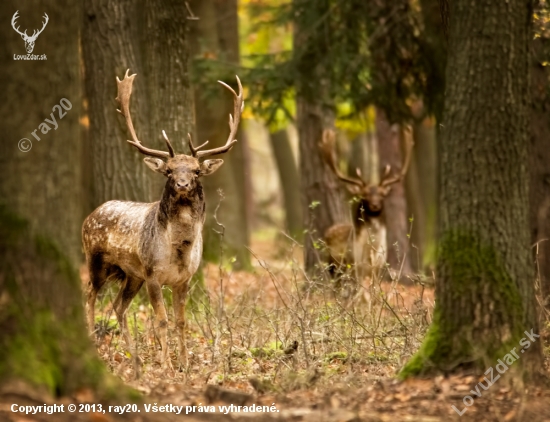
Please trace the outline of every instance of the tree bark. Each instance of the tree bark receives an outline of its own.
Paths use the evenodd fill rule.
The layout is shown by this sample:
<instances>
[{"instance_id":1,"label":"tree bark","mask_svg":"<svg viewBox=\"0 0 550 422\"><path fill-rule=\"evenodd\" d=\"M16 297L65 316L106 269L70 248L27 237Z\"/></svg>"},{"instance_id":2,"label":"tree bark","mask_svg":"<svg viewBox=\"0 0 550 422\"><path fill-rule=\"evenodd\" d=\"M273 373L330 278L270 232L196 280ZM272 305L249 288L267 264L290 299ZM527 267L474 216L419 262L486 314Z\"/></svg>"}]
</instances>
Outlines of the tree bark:
<instances>
[{"instance_id":1,"label":"tree bark","mask_svg":"<svg viewBox=\"0 0 550 422\"><path fill-rule=\"evenodd\" d=\"M323 130L331 127L331 118L327 116L327 112L322 112L320 104L314 104L303 98L297 97L297 125L299 140L300 166L301 195L302 199L302 210L306 235L304 241L304 262L306 270L311 273L320 262L319 247L320 249L319 239L323 238L325 231L334 224L347 221L348 212L345 207L341 187L326 163L321 158L318 145L322 137Z\"/></svg>"},{"instance_id":2,"label":"tree bark","mask_svg":"<svg viewBox=\"0 0 550 422\"><path fill-rule=\"evenodd\" d=\"M108 200L117 199L149 202L160 198L160 192L153 192L154 180L159 180L160 176L153 173L144 165L141 154L126 142L129 136L124 120L115 110L119 107L115 100L117 91L116 76L122 79L127 69L138 75L134 83L131 105L132 119L139 139L145 146L158 149L162 147L156 136L151 136L148 104L148 83L139 48L140 33L139 29L143 20L142 9L136 2L117 2L110 0L85 0L84 5L84 22L82 34L82 47L84 64L86 96L88 100L89 126L89 138L93 173L93 202L94 208Z\"/></svg>"},{"instance_id":3,"label":"tree bark","mask_svg":"<svg viewBox=\"0 0 550 422\"><path fill-rule=\"evenodd\" d=\"M276 163L284 199L284 204L286 220L286 227L290 235L298 239L302 239L302 211L300 202L299 179L298 171L290 143L287 130L285 129L270 134L270 140Z\"/></svg>"},{"instance_id":4,"label":"tree bark","mask_svg":"<svg viewBox=\"0 0 550 422\"><path fill-rule=\"evenodd\" d=\"M1 132L12 138L4 142L0 159L3 176L0 180L0 293L3 302L0 317L0 382L3 391L11 391L22 382L52 396L68 395L82 388L90 388L98 393L97 397L116 396L126 390L107 373L89 341L82 313L80 284L78 274L74 269L81 261L80 228L83 216L81 163L83 158L79 124L81 91L79 70L78 19L67 19L67 15L75 18L82 12L80 3L71 1L23 3L5 0L0 6L3 16L10 16L18 9L21 21L30 28L40 28L43 13L47 12L50 22L37 40L33 54L47 54L46 61L13 61L13 54L25 54L23 41L9 25L0 25L0 38L3 48L0 79L4 100L0 104L4 119L0 122ZM49 114L63 97L73 105L60 120L57 110L53 110L58 126L47 133L37 132L41 139L37 140L30 134ZM19 150L17 143L20 138L28 138L33 147L25 153Z\"/></svg>"},{"instance_id":5,"label":"tree bark","mask_svg":"<svg viewBox=\"0 0 550 422\"><path fill-rule=\"evenodd\" d=\"M388 246L387 261L396 274L399 270L404 275L411 274L411 269L409 256L408 221L408 213L403 180L392 185L390 193L384 201L387 244ZM377 109L375 125L378 143L380 175L382 174L387 165L391 166L392 172L397 173L401 171L403 160L401 149L401 138L399 125L390 123L381 109Z\"/></svg>"},{"instance_id":6,"label":"tree bark","mask_svg":"<svg viewBox=\"0 0 550 422\"><path fill-rule=\"evenodd\" d=\"M402 370L401 377L438 370L450 371L461 365L475 365L481 370L494 363L515 347L521 348L519 341L532 331L536 334L539 330L534 297L534 274L530 249L528 209L527 137L530 94L529 77L532 11L527 1L511 0L507 3L490 1L468 3L452 2L450 11L449 46L443 137L441 142L439 248L437 264L436 303L433 322L419 351ZM514 367L523 370L529 378L541 364L541 341L535 341Z\"/></svg>"},{"instance_id":7,"label":"tree bark","mask_svg":"<svg viewBox=\"0 0 550 422\"><path fill-rule=\"evenodd\" d=\"M531 117L531 129L529 158L530 180L530 207L531 237L532 244L537 244L534 248L535 258L538 265L538 273L540 281L540 287L544 305L550 312L550 167L550 70L542 65L544 44L550 44L550 39L539 38L534 41L534 54L531 65L532 106Z\"/></svg>"},{"instance_id":8,"label":"tree bark","mask_svg":"<svg viewBox=\"0 0 550 422\"><path fill-rule=\"evenodd\" d=\"M349 212L346 208L341 187L328 165L322 160L318 145L322 138L323 130L334 128L334 105L329 93L329 82L326 77L326 71L321 63L325 50L330 44L330 30L325 19L330 9L330 4L325 1L312 3L307 16L300 14L295 17L293 39L296 64L296 68L299 73L296 91L296 123L299 141L300 180L304 226L306 233L304 241L304 262L306 271L312 274L320 262L319 250L320 246L319 239L323 238L325 231L334 224L349 221ZM312 31L327 35L324 44L320 45L315 41L319 36ZM295 6L303 6L303 0L294 0ZM312 27L312 22L319 23Z\"/></svg>"},{"instance_id":9,"label":"tree bark","mask_svg":"<svg viewBox=\"0 0 550 422\"><path fill-rule=\"evenodd\" d=\"M2 64L0 71L3 96L0 106L4 117L1 123L3 136L10 138L3 141L0 160L3 176L0 185L0 202L9 203L10 209L24 218L30 220L31 230L38 230L47 236L55 235L60 246L74 265L82 261L80 241L80 225L83 218L83 211L80 205L82 176L80 166L74 164L81 161L82 150L79 142L80 86L78 43L71 41L78 32L78 22L66 20L66 12L78 17L80 8L65 2L55 6L42 2L32 5L8 1L2 3L3 16L10 17L18 10L19 14L18 23L23 31L28 28L27 34L42 26L44 11L48 14L50 20L43 33L37 38L33 54L38 55L46 54L47 60L32 61L14 60L13 56L26 54L24 42L9 24L3 25L0 31L2 38ZM69 110L59 109L62 97L68 100L72 106ZM75 201L64 203L65 193L75 196ZM53 124L43 124L45 118L56 119L57 127ZM18 147L18 142L22 142L21 147L32 148L23 153Z\"/></svg>"},{"instance_id":10,"label":"tree bark","mask_svg":"<svg viewBox=\"0 0 550 422\"><path fill-rule=\"evenodd\" d=\"M163 129L171 141L177 153L189 153L187 142L187 133L194 134L194 104L188 67L189 57L188 13L183 2L176 0L146 0L144 6L145 29L141 33L141 49L143 53L144 73L143 78L146 79L148 111L148 124L151 141L164 151L166 147L162 135ZM165 183L165 178L156 176L154 180L153 195L158 200Z\"/></svg>"},{"instance_id":11,"label":"tree bark","mask_svg":"<svg viewBox=\"0 0 550 422\"><path fill-rule=\"evenodd\" d=\"M204 259L211 261L219 261L220 237L216 231L221 230L214 219L214 211L220 199L218 192L219 188L223 191L224 199L217 214L218 220L226 228L223 240L225 258L234 257L235 261L233 264L235 268L248 268L250 264L250 257L246 247L249 243L249 235L246 214L246 201L244 197L245 187L238 184L243 184L245 179L242 136L238 135L239 143L224 157L225 165L214 174L205 179L203 184L208 201L207 215L204 230ZM191 48L193 56L206 56L221 57L237 65L239 56L237 39L234 33L236 29L235 14L230 11L237 5L233 2L229 5L220 5L217 0L189 1L193 13L201 19L192 23L192 41ZM224 145L229 134L228 117L233 111L233 99L222 86L216 92L216 97L205 95L199 87L195 87L197 144L209 140L209 148ZM234 71L228 72L226 82L235 88ZM229 10L229 16L221 16L219 11Z\"/></svg>"}]
</instances>

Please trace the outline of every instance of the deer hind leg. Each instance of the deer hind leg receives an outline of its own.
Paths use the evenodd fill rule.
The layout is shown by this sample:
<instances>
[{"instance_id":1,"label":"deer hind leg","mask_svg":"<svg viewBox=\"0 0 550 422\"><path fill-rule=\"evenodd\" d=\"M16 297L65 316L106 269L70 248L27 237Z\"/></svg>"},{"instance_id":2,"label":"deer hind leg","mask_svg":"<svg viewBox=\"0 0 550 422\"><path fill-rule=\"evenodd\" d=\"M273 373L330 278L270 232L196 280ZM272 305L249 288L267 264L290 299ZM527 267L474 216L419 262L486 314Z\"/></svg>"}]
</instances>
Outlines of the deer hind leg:
<instances>
[{"instance_id":1,"label":"deer hind leg","mask_svg":"<svg viewBox=\"0 0 550 422\"><path fill-rule=\"evenodd\" d=\"M86 315L89 334L92 335L95 333L95 303L100 290L107 280L107 269L103 260L102 254L94 254L87 256L87 261L89 273L89 279L90 277L88 288L86 294Z\"/></svg>"},{"instance_id":2,"label":"deer hind leg","mask_svg":"<svg viewBox=\"0 0 550 422\"><path fill-rule=\"evenodd\" d=\"M176 324L178 335L178 341L180 356L180 366L182 369L186 369L188 365L188 356L185 338L185 327L186 329L185 310L186 300L189 284L189 280L173 289L173 302Z\"/></svg>"},{"instance_id":3,"label":"deer hind leg","mask_svg":"<svg viewBox=\"0 0 550 422\"><path fill-rule=\"evenodd\" d=\"M146 282L147 291L155 314L155 323L162 349L161 354L161 363L163 367L171 367L168 351L167 337L168 329L168 321L166 309L163 298L160 284L155 279L151 279Z\"/></svg>"},{"instance_id":4,"label":"deer hind leg","mask_svg":"<svg viewBox=\"0 0 550 422\"><path fill-rule=\"evenodd\" d=\"M134 277L126 276L126 277L116 297L113 307L116 314L120 329L128 348L131 352L133 348L133 343L131 335L128 328L127 317L126 312L131 302L139 291L145 281Z\"/></svg>"}]
</instances>

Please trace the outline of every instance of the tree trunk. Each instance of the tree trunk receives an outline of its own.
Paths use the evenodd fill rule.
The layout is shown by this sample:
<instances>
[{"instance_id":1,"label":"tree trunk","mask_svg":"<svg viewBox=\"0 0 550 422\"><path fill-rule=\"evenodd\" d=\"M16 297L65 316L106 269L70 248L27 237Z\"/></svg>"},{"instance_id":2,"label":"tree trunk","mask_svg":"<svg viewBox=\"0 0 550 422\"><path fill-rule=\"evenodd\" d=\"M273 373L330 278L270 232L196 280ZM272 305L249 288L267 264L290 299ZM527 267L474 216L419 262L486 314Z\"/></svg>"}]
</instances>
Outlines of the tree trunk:
<instances>
[{"instance_id":1,"label":"tree trunk","mask_svg":"<svg viewBox=\"0 0 550 422\"><path fill-rule=\"evenodd\" d=\"M3 176L0 180L0 196L5 203L0 204L0 295L2 302L0 317L0 381L2 390L14 392L13 388L21 381L53 396L67 395L85 387L101 392L99 396L121 394L120 384L108 375L89 341L82 313L80 282L75 267L81 260L80 226L82 219L82 179L81 175L82 145L79 139L81 130L79 125L81 92L80 87L78 40L79 21L75 18L81 13L80 3L71 1L23 3L5 0L0 7L3 16L10 16L17 10L27 28L40 28L43 13L47 12L50 22L37 40L33 54L47 54L46 61L13 61L13 54L25 54L23 41L9 25L0 25L0 39L8 55L3 55L0 76L4 98L0 105L4 118L0 123L1 131L12 139L4 145L0 159ZM31 134L45 119L63 97L73 104L60 121L57 110L53 110L58 126L47 133L35 132L42 139L36 140ZM30 141L19 145L24 149L33 146L28 152L19 151L17 143L23 137Z\"/></svg>"},{"instance_id":2,"label":"tree trunk","mask_svg":"<svg viewBox=\"0 0 550 422\"><path fill-rule=\"evenodd\" d=\"M413 218L411 237L411 247L410 251L411 263L418 271L434 269L435 263L435 237L437 217L436 170L437 159L434 118L427 118L422 121L413 124L413 133L414 145L409 170L405 179L407 199L407 203L410 209L409 213Z\"/></svg>"},{"instance_id":3,"label":"tree trunk","mask_svg":"<svg viewBox=\"0 0 550 422\"><path fill-rule=\"evenodd\" d=\"M302 208L306 235L304 241L304 262L306 271L313 274L320 261L319 250L324 233L333 224L349 221L349 213L343 199L342 188L335 176L321 157L318 145L322 138L323 130L334 128L334 105L329 93L329 84L322 63L326 48L330 46L330 29L325 18L331 9L328 1L310 3L308 14L298 14L295 19L293 39L296 67L300 74L296 91L296 123L299 141L299 155ZM323 45L317 43L319 33L326 34ZM296 6L304 7L304 0L293 0ZM312 27L312 22L318 23Z\"/></svg>"},{"instance_id":4,"label":"tree trunk","mask_svg":"<svg viewBox=\"0 0 550 422\"><path fill-rule=\"evenodd\" d=\"M531 238L532 244L536 244L534 250L537 263L544 306L550 311L550 170L549 166L550 160L550 70L542 65L543 58L544 44L548 44L550 40L539 38L534 41L534 55L531 65L531 83L532 93L531 128L529 160L530 178L530 206Z\"/></svg>"},{"instance_id":5,"label":"tree trunk","mask_svg":"<svg viewBox=\"0 0 550 422\"><path fill-rule=\"evenodd\" d=\"M300 202L299 177L298 171L290 143L287 130L285 129L270 134L270 140L276 163L284 199L284 203L286 219L286 227L290 235L298 239L302 239L302 211Z\"/></svg>"},{"instance_id":6,"label":"tree trunk","mask_svg":"<svg viewBox=\"0 0 550 422\"><path fill-rule=\"evenodd\" d=\"M452 2L450 11L449 46L443 137L441 144L439 250L437 263L436 304L433 322L420 349L401 372L401 377L437 370L451 371L461 365L475 365L483 369L495 363L514 348L522 348L519 343L529 332L538 333L538 323L534 297L534 274L530 249L528 210L527 136L530 93L528 80L531 36L531 10L527 1L511 0L506 3L485 1L470 3ZM535 341L514 367L525 371L528 377L541 365L541 341Z\"/></svg>"},{"instance_id":7,"label":"tree trunk","mask_svg":"<svg viewBox=\"0 0 550 422\"><path fill-rule=\"evenodd\" d=\"M215 231L221 231L214 218L214 212L220 199L217 191L221 189L225 198L221 204L217 215L218 221L226 227L223 240L224 250L224 258L235 257L234 268L249 268L250 258L246 246L250 243L246 215L246 201L243 197L246 189L238 184L244 184L243 144L242 137L238 135L239 142L224 158L226 164L218 171L203 181L207 199L207 215L204 230L204 259L217 262L220 258L219 253L220 235ZM232 2L230 5L220 5L217 0L189 1L193 13L201 19L192 23L191 51L194 57L210 56L221 57L234 63L238 63L238 44L234 33L236 29L235 15L231 13L227 16L220 16L220 10L226 10L237 5ZM221 86L216 92L216 96L206 96L199 87L195 87L197 144L209 140L209 148L225 144L229 132L228 117L233 111L233 99ZM235 87L234 71L230 71L225 82Z\"/></svg>"},{"instance_id":8,"label":"tree trunk","mask_svg":"<svg viewBox=\"0 0 550 422\"><path fill-rule=\"evenodd\" d=\"M437 122L441 122L443 115L445 84L445 71L447 60L447 44L445 34L445 30L441 15L440 2L431 0L420 0L424 30L422 35L423 59L427 61L427 66L429 73L429 82L424 101L424 105L431 114L435 115Z\"/></svg>"},{"instance_id":9,"label":"tree trunk","mask_svg":"<svg viewBox=\"0 0 550 422\"><path fill-rule=\"evenodd\" d=\"M408 222L408 213L403 180L392 185L390 193L386 198L384 202L385 216L386 216L387 240L388 249L387 254L387 261L396 274L402 267L402 274L406 275L411 273L411 269L409 255L409 240L407 235L409 231ZM382 174L386 166L390 165L393 172L397 174L401 171L403 161L403 157L401 151L401 138L399 125L395 124L391 125L387 119L385 114L381 109L377 109L375 125L378 144L380 174Z\"/></svg>"},{"instance_id":10,"label":"tree trunk","mask_svg":"<svg viewBox=\"0 0 550 422\"><path fill-rule=\"evenodd\" d=\"M161 143L157 141L158 135L151 137L150 122L148 111L148 83L139 48L141 14L142 8L136 6L136 2L117 2L110 0L85 0L84 5L85 12L82 36L86 96L88 100L89 128L89 138L93 171L94 193L94 208L108 200L117 199L149 202L160 198L160 191L152 193L153 180L159 180L160 176L153 173L142 162L142 156L130 145L126 142L129 136L124 120L116 111L118 107L114 99L117 93L116 76L122 79L127 69L138 74L133 87L133 97L130 106L133 120L138 137L147 147L160 149Z\"/></svg>"},{"instance_id":11,"label":"tree trunk","mask_svg":"<svg viewBox=\"0 0 550 422\"><path fill-rule=\"evenodd\" d=\"M412 228L410 232L410 260L412 269L417 272L423 271L423 264L424 248L426 244L426 208L422 196L422 185L420 181L419 168L422 164L422 159L418 154L416 149L413 149L409 169L404 181L406 198L408 207L408 213L412 221ZM416 148L418 145L417 140L418 136L417 125L413 125L413 136Z\"/></svg>"},{"instance_id":12,"label":"tree trunk","mask_svg":"<svg viewBox=\"0 0 550 422\"><path fill-rule=\"evenodd\" d=\"M79 26L75 20L67 21L65 12L78 17L80 8L65 1L56 6L41 2L37 4L21 4L14 1L2 2L2 16L11 17L18 9L19 13L18 24L29 33L42 26L44 12L48 14L50 22L37 39L32 55L46 54L47 60L32 61L14 60L13 56L26 54L24 42L9 24L1 27L3 51L0 73L1 89L4 98L0 103L2 111L2 135L7 138L3 143L0 160L3 177L0 186L0 201L8 203L13 212L30 221L31 229L39 231L47 236L55 236L61 248L74 265L82 261L80 237L80 226L84 213L80 206L82 174L80 166L76 165L81 159L82 149L78 140L80 135L79 116L80 110L79 61L77 41L72 42ZM64 98L73 106L68 110L60 109L60 102ZM44 118L56 120L56 124L44 124ZM74 195L75 201L64 203L63 199ZM60 26L55 20L66 23ZM27 147L29 152L21 152Z\"/></svg>"},{"instance_id":13,"label":"tree trunk","mask_svg":"<svg viewBox=\"0 0 550 422\"><path fill-rule=\"evenodd\" d=\"M183 2L176 0L146 0L144 9L145 29L141 33L141 43L143 54L144 73L143 77L146 81L148 110L148 126L151 142L164 151L166 147L162 135L164 129L168 137L173 143L176 153L189 153L187 142L187 133L194 134L194 104L188 67L189 59L188 13ZM155 199L159 199L165 183L165 178L156 176L154 180L152 194Z\"/></svg>"},{"instance_id":14,"label":"tree trunk","mask_svg":"<svg viewBox=\"0 0 550 422\"><path fill-rule=\"evenodd\" d=\"M313 104L303 98L297 97L297 125L299 140L301 194L302 198L302 209L306 233L304 248L304 262L306 270L311 273L320 262L319 250L320 246L319 239L323 238L325 231L334 224L346 221L349 213L346 209L342 194L341 187L326 163L321 158L318 145L322 138L323 130L329 128L331 120L318 104Z\"/></svg>"}]
</instances>

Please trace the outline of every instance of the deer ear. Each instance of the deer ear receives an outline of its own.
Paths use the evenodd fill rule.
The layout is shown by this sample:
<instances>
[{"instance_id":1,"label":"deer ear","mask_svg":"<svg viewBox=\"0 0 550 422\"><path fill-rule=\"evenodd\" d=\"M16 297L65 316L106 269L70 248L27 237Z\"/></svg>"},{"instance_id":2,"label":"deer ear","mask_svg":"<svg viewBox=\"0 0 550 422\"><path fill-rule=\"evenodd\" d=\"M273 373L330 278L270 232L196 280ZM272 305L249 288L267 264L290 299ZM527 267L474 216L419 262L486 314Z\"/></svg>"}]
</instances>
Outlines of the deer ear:
<instances>
[{"instance_id":1,"label":"deer ear","mask_svg":"<svg viewBox=\"0 0 550 422\"><path fill-rule=\"evenodd\" d=\"M144 160L145 164L151 169L156 172L166 175L167 168L166 167L166 163L162 160L158 158L145 157Z\"/></svg>"},{"instance_id":2,"label":"deer ear","mask_svg":"<svg viewBox=\"0 0 550 422\"><path fill-rule=\"evenodd\" d=\"M207 176L213 173L223 164L223 160L221 159L212 159L208 160L205 160L201 165L200 171L201 171L200 175L203 176Z\"/></svg>"}]
</instances>

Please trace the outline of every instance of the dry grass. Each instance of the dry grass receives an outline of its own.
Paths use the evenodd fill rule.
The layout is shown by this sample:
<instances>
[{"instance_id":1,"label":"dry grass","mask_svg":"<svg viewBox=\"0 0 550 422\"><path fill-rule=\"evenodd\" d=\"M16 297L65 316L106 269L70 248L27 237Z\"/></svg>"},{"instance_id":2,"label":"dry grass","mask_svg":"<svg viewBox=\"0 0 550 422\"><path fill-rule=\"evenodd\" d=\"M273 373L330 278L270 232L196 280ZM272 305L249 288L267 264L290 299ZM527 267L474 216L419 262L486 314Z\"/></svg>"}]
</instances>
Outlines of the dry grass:
<instances>
[{"instance_id":1,"label":"dry grass","mask_svg":"<svg viewBox=\"0 0 550 422\"><path fill-rule=\"evenodd\" d=\"M434 303L432 288L416 283L410 286L383 281L381 274L374 274L353 299L344 300L330 281L309 279L302 270L299 246L287 240L264 240L253 243L254 272L236 272L227 267L209 264L204 269L207 293L203 302L188 311L187 342L191 363L185 372L162 370L158 358L159 344L155 336L153 312L144 291L140 292L128 312L130 326L137 345L138 361L124 347L111 306L117 287L104 290L96 308L96 319L101 325L98 341L98 352L114 373L152 399L177 405L205 404L213 400L229 404L240 400L267 405L274 403L281 409L307 409L306 413L323 411L328 420L349 420L342 416L328 417L325 411L352 410L354 415L367 420L376 413L378 420L395 420L415 415L412 420L448 420L458 415L450 408L452 404L459 406L465 393L478 382L469 372L446 379L414 380L399 384L394 378L398 370L418 348L430 322ZM476 401L462 421L484 414L484 420L519 420L537 406L542 397L526 410L524 396L504 383ZM236 391L242 394L212 397L206 389L209 384ZM170 355L176 368L177 341L173 330L170 334ZM550 415L549 407L541 404L539 415ZM540 390L537 395L550 397L547 392ZM170 315L170 328L174 328L173 315ZM170 294L164 297L170 303ZM299 345L294 353L292 346Z\"/></svg>"}]
</instances>

